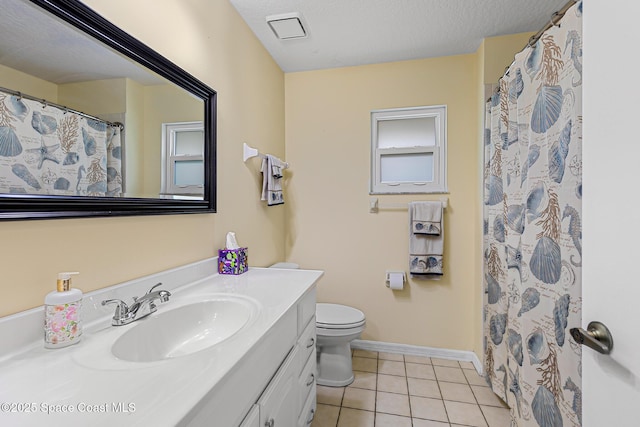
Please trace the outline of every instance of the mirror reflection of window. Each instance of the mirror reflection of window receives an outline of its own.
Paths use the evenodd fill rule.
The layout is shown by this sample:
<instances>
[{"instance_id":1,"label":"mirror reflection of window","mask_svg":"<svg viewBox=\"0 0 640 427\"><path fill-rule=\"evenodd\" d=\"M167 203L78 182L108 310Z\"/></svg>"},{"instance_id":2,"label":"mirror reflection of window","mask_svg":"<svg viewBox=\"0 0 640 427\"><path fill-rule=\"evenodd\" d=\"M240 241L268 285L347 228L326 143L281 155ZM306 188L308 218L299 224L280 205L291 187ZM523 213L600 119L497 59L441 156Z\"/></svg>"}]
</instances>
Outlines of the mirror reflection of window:
<instances>
[{"instance_id":1,"label":"mirror reflection of window","mask_svg":"<svg viewBox=\"0 0 640 427\"><path fill-rule=\"evenodd\" d=\"M204 189L204 127L202 122L180 122L178 123L163 123L162 128L163 150L162 186L161 193L166 196L202 196Z\"/></svg>"}]
</instances>

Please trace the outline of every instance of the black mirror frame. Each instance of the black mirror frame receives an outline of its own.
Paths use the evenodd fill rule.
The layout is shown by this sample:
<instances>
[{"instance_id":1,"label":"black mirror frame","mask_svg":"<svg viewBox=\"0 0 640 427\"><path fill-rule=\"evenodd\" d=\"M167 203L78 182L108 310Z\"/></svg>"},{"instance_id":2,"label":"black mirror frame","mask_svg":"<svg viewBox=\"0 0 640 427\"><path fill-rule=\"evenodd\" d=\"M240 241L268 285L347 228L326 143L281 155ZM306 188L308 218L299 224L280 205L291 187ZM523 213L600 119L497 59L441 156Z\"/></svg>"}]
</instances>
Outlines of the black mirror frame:
<instances>
[{"instance_id":1,"label":"black mirror frame","mask_svg":"<svg viewBox=\"0 0 640 427\"><path fill-rule=\"evenodd\" d=\"M60 218L175 214L198 213L216 213L216 123L217 93L212 89L164 57L114 25L82 3L76 0L28 0L46 11L67 22L92 37L142 65L203 100L204 106L204 124L205 130L204 153L205 159L204 200L188 200L98 197L85 197L14 194L0 194L0 220L52 219Z\"/></svg>"}]
</instances>

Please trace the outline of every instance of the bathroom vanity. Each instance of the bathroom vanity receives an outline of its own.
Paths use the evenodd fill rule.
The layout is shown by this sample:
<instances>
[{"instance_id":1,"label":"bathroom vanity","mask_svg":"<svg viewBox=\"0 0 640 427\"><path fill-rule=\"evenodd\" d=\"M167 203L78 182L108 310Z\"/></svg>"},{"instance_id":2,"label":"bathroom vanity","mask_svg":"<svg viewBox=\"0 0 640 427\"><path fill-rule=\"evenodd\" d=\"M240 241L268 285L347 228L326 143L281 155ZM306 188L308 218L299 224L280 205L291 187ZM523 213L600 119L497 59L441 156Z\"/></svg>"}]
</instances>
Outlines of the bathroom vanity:
<instances>
[{"instance_id":1,"label":"bathroom vanity","mask_svg":"<svg viewBox=\"0 0 640 427\"><path fill-rule=\"evenodd\" d=\"M0 318L0 338L3 343L0 353L0 425L24 426L39 425L128 425L246 427L306 426L311 423L315 409L315 285L322 271L251 268L240 276L218 275L214 258L86 294L83 300L84 332L80 343L61 349L44 349L42 337L43 307ZM113 307L103 307L101 301L114 298L130 301L134 295L141 295L158 282L171 294L169 301L159 305L156 313L124 326L112 326Z\"/></svg>"}]
</instances>

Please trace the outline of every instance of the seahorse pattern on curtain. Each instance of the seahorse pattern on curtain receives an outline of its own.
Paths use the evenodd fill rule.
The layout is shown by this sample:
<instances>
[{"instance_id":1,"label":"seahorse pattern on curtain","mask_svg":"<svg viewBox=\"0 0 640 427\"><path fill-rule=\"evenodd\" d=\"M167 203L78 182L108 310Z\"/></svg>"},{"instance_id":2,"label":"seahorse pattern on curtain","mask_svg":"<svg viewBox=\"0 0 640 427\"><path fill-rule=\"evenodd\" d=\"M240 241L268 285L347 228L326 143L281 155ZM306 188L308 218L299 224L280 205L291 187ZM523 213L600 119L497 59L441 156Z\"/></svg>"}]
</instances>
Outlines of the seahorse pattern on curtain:
<instances>
[{"instance_id":1,"label":"seahorse pattern on curtain","mask_svg":"<svg viewBox=\"0 0 640 427\"><path fill-rule=\"evenodd\" d=\"M116 126L109 126L104 122L95 120L36 101L0 92L0 193L101 196L121 196L122 181L121 164L120 129Z\"/></svg>"},{"instance_id":2,"label":"seahorse pattern on curtain","mask_svg":"<svg viewBox=\"0 0 640 427\"><path fill-rule=\"evenodd\" d=\"M499 90L486 105L484 181L485 185L484 232L485 296L484 309L485 371L493 390L511 406L512 426L564 427L581 425L581 349L569 334L569 329L581 325L581 140L582 136L581 87L582 60L581 31L582 2L578 2L568 10L559 25L547 30L535 45L518 54L506 75L500 81Z\"/></svg>"}]
</instances>

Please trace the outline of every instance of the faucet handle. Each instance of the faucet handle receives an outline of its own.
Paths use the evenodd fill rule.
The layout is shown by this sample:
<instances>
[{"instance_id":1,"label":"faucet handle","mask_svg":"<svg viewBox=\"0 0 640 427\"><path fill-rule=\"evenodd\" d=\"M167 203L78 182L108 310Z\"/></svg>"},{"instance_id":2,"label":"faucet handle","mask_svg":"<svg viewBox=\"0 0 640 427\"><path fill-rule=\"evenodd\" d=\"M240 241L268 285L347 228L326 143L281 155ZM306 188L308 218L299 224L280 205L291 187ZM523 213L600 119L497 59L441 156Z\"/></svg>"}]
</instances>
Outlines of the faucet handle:
<instances>
[{"instance_id":1,"label":"faucet handle","mask_svg":"<svg viewBox=\"0 0 640 427\"><path fill-rule=\"evenodd\" d=\"M116 307L114 315L112 319L112 325L119 326L128 323L128 322L132 316L128 305L123 301L119 299L109 299L105 300L100 303L104 306L108 304L116 304Z\"/></svg>"},{"instance_id":2,"label":"faucet handle","mask_svg":"<svg viewBox=\"0 0 640 427\"><path fill-rule=\"evenodd\" d=\"M103 300L100 304L104 306L108 304L117 304L116 311L124 309L126 313L129 308L127 304L122 300L118 299L109 299L107 300Z\"/></svg>"},{"instance_id":3,"label":"faucet handle","mask_svg":"<svg viewBox=\"0 0 640 427\"><path fill-rule=\"evenodd\" d=\"M162 282L158 282L157 284L152 287L148 292L147 290L147 294L149 294L156 288L162 285Z\"/></svg>"}]
</instances>

